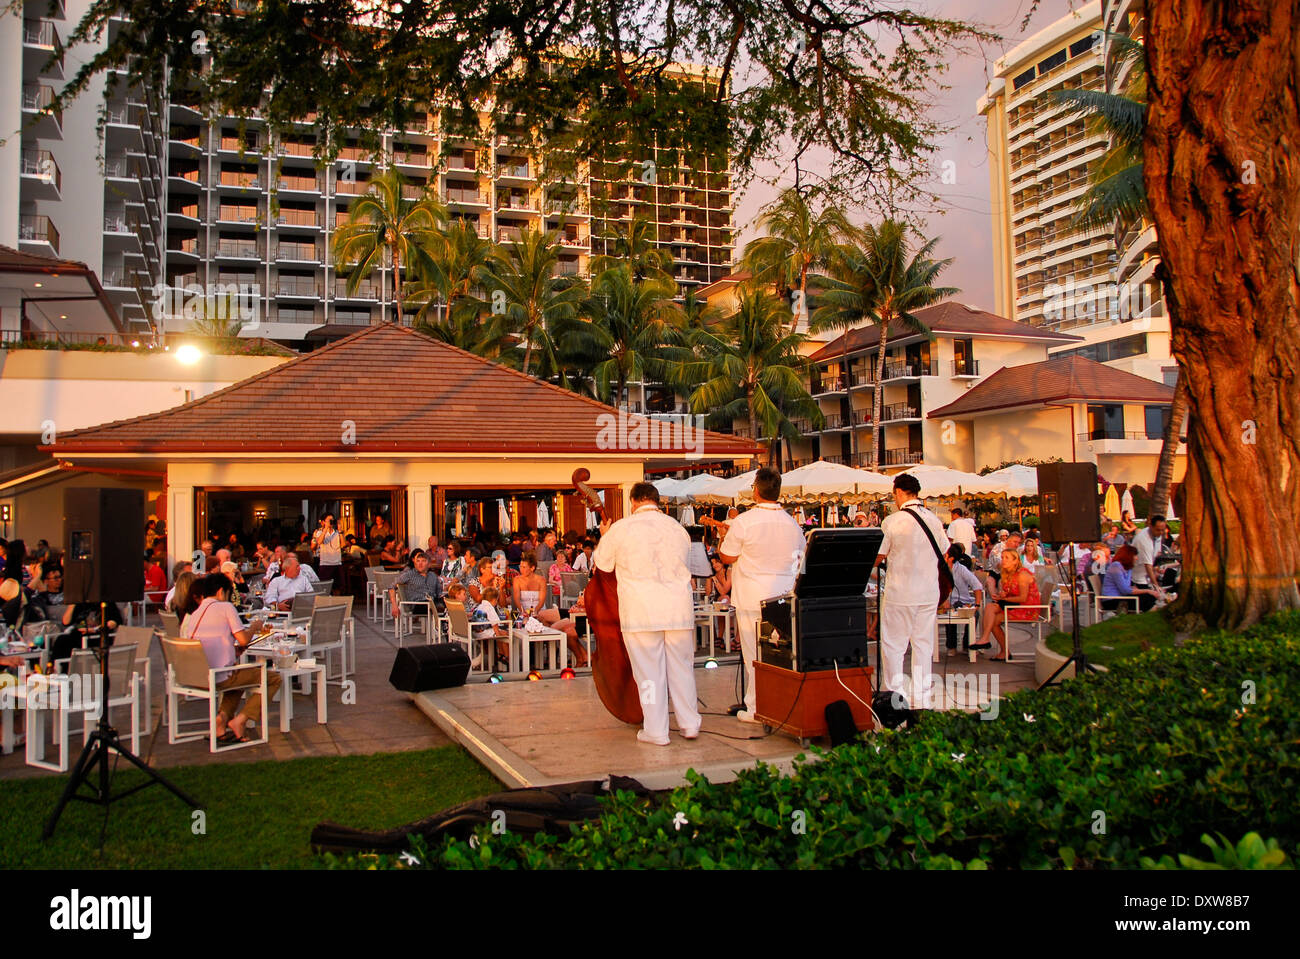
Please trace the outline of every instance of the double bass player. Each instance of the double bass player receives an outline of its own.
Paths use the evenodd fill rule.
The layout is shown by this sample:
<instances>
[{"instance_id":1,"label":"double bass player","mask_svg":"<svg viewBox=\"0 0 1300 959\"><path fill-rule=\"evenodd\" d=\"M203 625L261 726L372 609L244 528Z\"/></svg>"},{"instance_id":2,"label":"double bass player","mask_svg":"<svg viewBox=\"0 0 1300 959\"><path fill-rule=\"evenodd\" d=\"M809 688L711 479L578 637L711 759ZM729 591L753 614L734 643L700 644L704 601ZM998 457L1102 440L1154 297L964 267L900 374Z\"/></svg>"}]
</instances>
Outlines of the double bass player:
<instances>
[{"instance_id":1,"label":"double bass player","mask_svg":"<svg viewBox=\"0 0 1300 959\"><path fill-rule=\"evenodd\" d=\"M650 483L638 482L630 490L632 514L617 521L604 520L600 525L601 537L591 559L597 569L616 574L618 607L624 642L640 696L644 722L636 737L643 743L669 746L669 698L683 738L696 739L700 733L701 717L698 710L694 668L694 615L688 559L691 539L683 527L660 510L658 490Z\"/></svg>"}]
</instances>

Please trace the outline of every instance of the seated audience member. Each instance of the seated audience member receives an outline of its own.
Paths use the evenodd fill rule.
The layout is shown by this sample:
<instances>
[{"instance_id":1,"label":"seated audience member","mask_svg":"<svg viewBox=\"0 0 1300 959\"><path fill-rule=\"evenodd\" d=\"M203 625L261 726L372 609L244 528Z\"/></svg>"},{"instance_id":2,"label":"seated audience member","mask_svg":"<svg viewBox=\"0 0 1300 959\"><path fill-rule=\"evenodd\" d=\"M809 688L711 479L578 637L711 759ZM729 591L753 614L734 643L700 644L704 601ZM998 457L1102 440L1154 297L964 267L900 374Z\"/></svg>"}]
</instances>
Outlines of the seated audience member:
<instances>
[{"instance_id":1,"label":"seated audience member","mask_svg":"<svg viewBox=\"0 0 1300 959\"><path fill-rule=\"evenodd\" d=\"M522 532L514 531L510 537L510 543L505 552L510 566L517 567L524 553L523 538Z\"/></svg>"},{"instance_id":2,"label":"seated audience member","mask_svg":"<svg viewBox=\"0 0 1300 959\"><path fill-rule=\"evenodd\" d=\"M352 562L364 561L365 555L365 551L357 542L355 535L349 533L345 538L345 544L342 551L345 561L354 561Z\"/></svg>"},{"instance_id":3,"label":"seated audience member","mask_svg":"<svg viewBox=\"0 0 1300 959\"><path fill-rule=\"evenodd\" d=\"M1132 603L1122 602L1118 597L1139 596L1138 611L1143 612L1150 610L1154 606L1158 595L1156 590L1144 587L1134 587L1131 576L1138 552L1131 545L1124 545L1117 550L1114 558L1107 568L1102 583L1101 608L1108 611L1132 610Z\"/></svg>"},{"instance_id":4,"label":"seated audience member","mask_svg":"<svg viewBox=\"0 0 1300 959\"><path fill-rule=\"evenodd\" d=\"M1031 571L1022 565L1019 553L1009 547L1002 552L1002 576L998 590L990 593L990 601L985 608L980 642L970 645L972 649L990 649L989 635L995 636L1000 647L998 656L992 657L992 661L1005 662L1008 642L1003 626L1005 620L1017 621L1030 620L1038 614L1036 610L1018 610L1017 606L1036 606L1042 604L1036 580Z\"/></svg>"},{"instance_id":5,"label":"seated audience member","mask_svg":"<svg viewBox=\"0 0 1300 959\"><path fill-rule=\"evenodd\" d=\"M1038 540L1033 538L1026 538L1021 552L1022 564L1033 572L1047 565Z\"/></svg>"},{"instance_id":6,"label":"seated audience member","mask_svg":"<svg viewBox=\"0 0 1300 959\"><path fill-rule=\"evenodd\" d=\"M4 579L0 584L0 603L4 603L0 610L0 618L5 626L12 627L20 631L25 623L39 620L41 613L32 603L32 594L20 585L16 579Z\"/></svg>"},{"instance_id":7,"label":"seated audience member","mask_svg":"<svg viewBox=\"0 0 1300 959\"><path fill-rule=\"evenodd\" d=\"M447 558L447 549L439 543L436 536L429 536L427 542L425 551L429 558L431 567L440 571Z\"/></svg>"},{"instance_id":8,"label":"seated audience member","mask_svg":"<svg viewBox=\"0 0 1300 959\"><path fill-rule=\"evenodd\" d=\"M1121 531L1119 524L1112 523L1109 528L1109 532L1104 538L1104 543L1113 553L1121 546L1125 545L1127 540Z\"/></svg>"},{"instance_id":9,"label":"seated audience member","mask_svg":"<svg viewBox=\"0 0 1300 959\"><path fill-rule=\"evenodd\" d=\"M970 560L963 545L959 543L952 543L944 557L953 577L953 588L948 598L939 610L978 607L983 603L984 585L972 570ZM949 622L946 626L946 649L955 651L957 642L957 626ZM970 643L972 628L964 630L963 651L968 650Z\"/></svg>"},{"instance_id":10,"label":"seated audience member","mask_svg":"<svg viewBox=\"0 0 1300 959\"><path fill-rule=\"evenodd\" d=\"M498 576L504 576L509 568L509 562L504 550L500 549L495 549L491 555L491 561L493 572Z\"/></svg>"},{"instance_id":11,"label":"seated audience member","mask_svg":"<svg viewBox=\"0 0 1300 959\"><path fill-rule=\"evenodd\" d=\"M380 561L387 568L400 568L406 564L396 537L390 534L384 537L381 548Z\"/></svg>"},{"instance_id":12,"label":"seated audience member","mask_svg":"<svg viewBox=\"0 0 1300 959\"><path fill-rule=\"evenodd\" d=\"M277 545L271 554L264 576L264 582L269 584L272 580L280 575L285 557L288 553L286 547L282 545Z\"/></svg>"},{"instance_id":13,"label":"seated audience member","mask_svg":"<svg viewBox=\"0 0 1300 959\"><path fill-rule=\"evenodd\" d=\"M407 607L407 611L419 615L428 615L430 603L434 606L433 615L436 615L444 597L444 588L441 580L436 572L430 568L428 556L423 550L416 550L412 557L412 566L400 574L389 592L389 598L392 610L397 610L399 601L422 604L423 606Z\"/></svg>"},{"instance_id":14,"label":"seated audience member","mask_svg":"<svg viewBox=\"0 0 1300 959\"><path fill-rule=\"evenodd\" d=\"M176 577L175 583L164 601L164 609L173 613L178 617L178 623L183 621L186 615L197 607L198 599L192 596L194 582L198 579L195 573L189 568L187 563L187 568Z\"/></svg>"},{"instance_id":15,"label":"seated audience member","mask_svg":"<svg viewBox=\"0 0 1300 959\"><path fill-rule=\"evenodd\" d=\"M461 553L460 543L453 540L446 545L446 557L439 571L441 576L450 579L458 579L462 574L465 567L465 560Z\"/></svg>"},{"instance_id":16,"label":"seated audience member","mask_svg":"<svg viewBox=\"0 0 1300 959\"><path fill-rule=\"evenodd\" d=\"M100 626L100 604L88 602L68 606L65 610L62 622L66 631L52 640L50 656L52 661L69 657L74 648L97 646ZM123 620L122 610L115 604L110 603L106 605L108 637L108 645L113 646L114 632Z\"/></svg>"},{"instance_id":17,"label":"seated audience member","mask_svg":"<svg viewBox=\"0 0 1300 959\"><path fill-rule=\"evenodd\" d=\"M1138 530L1137 526L1131 512L1125 510L1122 514L1120 527L1128 542L1131 543Z\"/></svg>"},{"instance_id":18,"label":"seated audience member","mask_svg":"<svg viewBox=\"0 0 1300 959\"><path fill-rule=\"evenodd\" d=\"M466 588L470 603L476 604L482 601L482 590L489 588L496 588L500 592L501 584L501 579L494 566L493 560L483 556L478 562L471 577L458 583Z\"/></svg>"},{"instance_id":19,"label":"seated audience member","mask_svg":"<svg viewBox=\"0 0 1300 959\"><path fill-rule=\"evenodd\" d=\"M502 623L502 618L497 606L500 594L494 587L484 588L482 598L472 611L470 618L471 633L474 638L497 637L496 650L498 668L504 668L508 663L510 655L509 633Z\"/></svg>"},{"instance_id":20,"label":"seated audience member","mask_svg":"<svg viewBox=\"0 0 1300 959\"><path fill-rule=\"evenodd\" d=\"M383 515L378 515L370 531L370 542L373 548L381 548L385 547L388 539L391 534L391 530L386 521Z\"/></svg>"},{"instance_id":21,"label":"seated audience member","mask_svg":"<svg viewBox=\"0 0 1300 959\"><path fill-rule=\"evenodd\" d=\"M562 547L558 547L555 553L555 558L548 570L547 579L554 595L558 598L562 592L562 574L574 571L569 559L569 551Z\"/></svg>"},{"instance_id":22,"label":"seated audience member","mask_svg":"<svg viewBox=\"0 0 1300 959\"><path fill-rule=\"evenodd\" d=\"M269 565L274 556L273 552L263 540L257 540L254 553L250 560L254 570L265 570Z\"/></svg>"},{"instance_id":23,"label":"seated audience member","mask_svg":"<svg viewBox=\"0 0 1300 959\"><path fill-rule=\"evenodd\" d=\"M217 675L216 690L228 690L222 695L216 717L218 746L249 741L244 734L248 723L261 721L262 705L260 692L227 688L256 678L257 668L251 666L237 667L239 655L250 642L259 625L256 621L250 626L245 626L231 600L233 585L223 573L211 573L199 581L196 592L203 598L181 628L181 638L198 641L202 647L210 667L216 669L232 667L228 672ZM273 696L281 683L280 673L267 671L267 696ZM245 692L249 692L247 702L240 708Z\"/></svg>"},{"instance_id":24,"label":"seated audience member","mask_svg":"<svg viewBox=\"0 0 1300 959\"><path fill-rule=\"evenodd\" d=\"M541 541L537 546L535 551L539 562L553 562L555 558L555 551L557 544L557 537L553 530L548 529L543 536Z\"/></svg>"},{"instance_id":25,"label":"seated audience member","mask_svg":"<svg viewBox=\"0 0 1300 959\"><path fill-rule=\"evenodd\" d=\"M575 571L592 573L592 554L596 545L593 540L589 538L584 538L581 543L581 551L573 557L572 564Z\"/></svg>"},{"instance_id":26,"label":"seated audience member","mask_svg":"<svg viewBox=\"0 0 1300 959\"><path fill-rule=\"evenodd\" d=\"M545 625L563 632L566 636L568 647L578 667L587 666L587 657L585 648L578 638L576 626L570 619L562 618L558 610L545 607L547 584L537 572L537 563L534 553L525 553L520 563L520 572L512 584L514 607L525 621L531 616Z\"/></svg>"},{"instance_id":27,"label":"seated audience member","mask_svg":"<svg viewBox=\"0 0 1300 959\"><path fill-rule=\"evenodd\" d=\"M727 566L715 555L709 559L712 572L709 582L709 590L712 601L719 604L729 603L732 583L730 572Z\"/></svg>"},{"instance_id":28,"label":"seated audience member","mask_svg":"<svg viewBox=\"0 0 1300 959\"><path fill-rule=\"evenodd\" d=\"M144 571L144 596L151 604L161 604L168 592L166 574L162 567L156 562L151 554L147 553L143 557Z\"/></svg>"},{"instance_id":29,"label":"seated audience member","mask_svg":"<svg viewBox=\"0 0 1300 959\"><path fill-rule=\"evenodd\" d=\"M42 590L32 596L32 602L47 620L51 618L51 613L54 608L65 604L63 581L63 570L61 566L47 563L43 568L42 583Z\"/></svg>"},{"instance_id":30,"label":"seated audience member","mask_svg":"<svg viewBox=\"0 0 1300 959\"><path fill-rule=\"evenodd\" d=\"M287 610L291 609L294 596L313 592L311 581L304 574L304 568L295 554L289 553L284 558L280 575L270 581L263 598L266 607Z\"/></svg>"},{"instance_id":31,"label":"seated audience member","mask_svg":"<svg viewBox=\"0 0 1300 959\"><path fill-rule=\"evenodd\" d=\"M238 564L233 561L222 562L219 572L231 580L232 586L232 593L231 600L233 604L238 598L238 594L247 591L243 577L239 570Z\"/></svg>"}]
</instances>

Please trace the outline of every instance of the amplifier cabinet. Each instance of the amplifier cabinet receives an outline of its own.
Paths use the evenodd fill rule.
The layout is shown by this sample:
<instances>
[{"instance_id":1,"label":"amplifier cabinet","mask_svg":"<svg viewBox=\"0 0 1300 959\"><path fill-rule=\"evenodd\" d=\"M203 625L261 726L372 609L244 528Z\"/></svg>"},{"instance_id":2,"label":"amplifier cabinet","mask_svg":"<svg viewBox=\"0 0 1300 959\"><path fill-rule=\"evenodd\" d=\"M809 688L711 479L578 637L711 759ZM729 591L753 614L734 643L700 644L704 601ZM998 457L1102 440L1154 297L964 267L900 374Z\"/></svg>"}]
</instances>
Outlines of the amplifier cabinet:
<instances>
[{"instance_id":1,"label":"amplifier cabinet","mask_svg":"<svg viewBox=\"0 0 1300 959\"><path fill-rule=\"evenodd\" d=\"M802 672L841 669L868 665L866 597L862 594L843 596L798 596L791 593L762 603L758 640L758 660L781 669Z\"/></svg>"}]
</instances>

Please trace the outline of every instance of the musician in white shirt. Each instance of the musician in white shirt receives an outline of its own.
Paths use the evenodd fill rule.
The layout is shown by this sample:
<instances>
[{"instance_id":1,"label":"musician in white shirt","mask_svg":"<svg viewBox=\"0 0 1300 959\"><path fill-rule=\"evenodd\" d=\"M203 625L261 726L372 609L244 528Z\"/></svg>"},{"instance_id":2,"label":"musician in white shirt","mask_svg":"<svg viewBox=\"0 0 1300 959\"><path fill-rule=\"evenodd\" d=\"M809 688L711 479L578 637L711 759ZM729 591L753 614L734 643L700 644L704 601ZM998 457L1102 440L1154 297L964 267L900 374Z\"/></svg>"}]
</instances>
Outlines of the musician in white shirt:
<instances>
[{"instance_id":1,"label":"musician in white shirt","mask_svg":"<svg viewBox=\"0 0 1300 959\"><path fill-rule=\"evenodd\" d=\"M746 688L743 709L737 715L742 721L755 722L756 695L754 662L757 650L757 625L763 601L789 593L793 588L806 545L806 538L797 523L779 504L782 477L773 469L764 466L756 473L753 490L756 506L728 521L728 529L719 548L719 557L723 563L732 564L731 601L736 610L736 624L745 666Z\"/></svg>"},{"instance_id":2,"label":"musician in white shirt","mask_svg":"<svg viewBox=\"0 0 1300 959\"><path fill-rule=\"evenodd\" d=\"M930 702L931 664L936 634L936 613L939 600L938 555L946 553L950 544L940 520L921 502L919 481L912 475L904 473L895 477L893 495L897 509L882 522L884 537L876 562L888 559L880 622L883 676L878 678L883 687L902 694L907 678L903 670L903 658L910 644L912 666L910 704L913 709L927 708ZM933 537L933 544L917 520L923 521Z\"/></svg>"},{"instance_id":3,"label":"musician in white shirt","mask_svg":"<svg viewBox=\"0 0 1300 959\"><path fill-rule=\"evenodd\" d=\"M644 722L637 735L639 741L656 745L669 745L669 699L683 738L696 739L700 733L701 717L698 710L694 668L694 610L687 559L691 540L683 527L660 510L658 490L650 483L639 482L630 491L632 514L613 523L606 519L601 525L601 537L591 559L596 569L616 573L620 623L633 675L639 688Z\"/></svg>"}]
</instances>

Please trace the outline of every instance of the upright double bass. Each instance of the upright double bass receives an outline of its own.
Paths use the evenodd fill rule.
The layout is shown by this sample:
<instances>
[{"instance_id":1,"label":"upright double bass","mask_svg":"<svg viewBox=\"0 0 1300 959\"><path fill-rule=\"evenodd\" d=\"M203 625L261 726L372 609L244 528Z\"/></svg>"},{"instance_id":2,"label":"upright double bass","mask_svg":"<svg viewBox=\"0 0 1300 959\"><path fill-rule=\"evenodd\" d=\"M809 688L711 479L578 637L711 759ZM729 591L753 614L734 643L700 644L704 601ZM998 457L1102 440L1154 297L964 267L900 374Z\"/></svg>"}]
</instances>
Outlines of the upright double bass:
<instances>
[{"instance_id":1,"label":"upright double bass","mask_svg":"<svg viewBox=\"0 0 1300 959\"><path fill-rule=\"evenodd\" d=\"M593 564L589 581L584 592L584 606L595 641L591 662L596 689L603 704L612 715L629 724L640 725L644 720L638 687L633 675L621 629L615 572L598 570ZM590 471L579 467L571 477L576 491L584 500L588 508L603 519L604 509L602 502L586 481L590 479Z\"/></svg>"}]
</instances>

